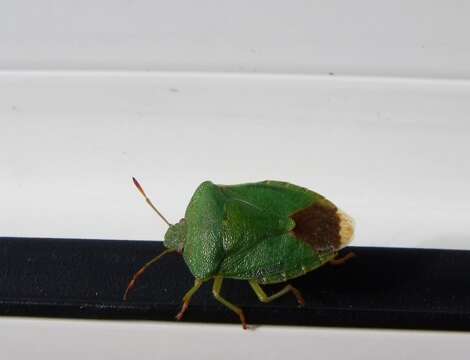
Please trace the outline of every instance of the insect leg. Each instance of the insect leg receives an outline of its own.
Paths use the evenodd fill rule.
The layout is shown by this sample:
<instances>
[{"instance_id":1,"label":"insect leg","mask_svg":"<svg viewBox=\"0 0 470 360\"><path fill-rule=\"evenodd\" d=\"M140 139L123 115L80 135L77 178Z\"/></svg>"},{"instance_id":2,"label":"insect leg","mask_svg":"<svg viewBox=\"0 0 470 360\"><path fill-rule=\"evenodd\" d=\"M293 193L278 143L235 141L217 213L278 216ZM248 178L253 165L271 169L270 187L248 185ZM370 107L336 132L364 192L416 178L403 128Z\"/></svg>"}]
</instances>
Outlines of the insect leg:
<instances>
[{"instance_id":1,"label":"insect leg","mask_svg":"<svg viewBox=\"0 0 470 360\"><path fill-rule=\"evenodd\" d=\"M342 257L337 259L335 258L329 261L329 264L335 266L340 266L344 264L349 260L357 256L356 255L354 252L349 252L349 253Z\"/></svg>"},{"instance_id":2,"label":"insect leg","mask_svg":"<svg viewBox=\"0 0 470 360\"><path fill-rule=\"evenodd\" d=\"M236 306L225 299L220 295L221 287L222 287L223 277L221 276L216 276L214 280L213 289L213 294L216 300L217 300L234 312L238 315L242 324L243 328L243 329L247 329L247 326L244 314L242 309Z\"/></svg>"},{"instance_id":3,"label":"insect leg","mask_svg":"<svg viewBox=\"0 0 470 360\"><path fill-rule=\"evenodd\" d=\"M261 302L266 303L270 302L280 297L289 292L292 292L296 298L299 305L304 305L304 300L299 290L291 285L287 285L282 289L278 292L270 296L267 295L261 287L257 281L253 280L249 280L249 283L258 297Z\"/></svg>"},{"instance_id":4,"label":"insect leg","mask_svg":"<svg viewBox=\"0 0 470 360\"><path fill-rule=\"evenodd\" d=\"M167 254L171 252L172 252L176 251L172 249L167 249L149 261L136 272L133 276L127 287L123 296L123 300L126 301L128 296L128 294L135 286L137 279L139 279L147 269L162 257Z\"/></svg>"},{"instance_id":5,"label":"insect leg","mask_svg":"<svg viewBox=\"0 0 470 360\"><path fill-rule=\"evenodd\" d=\"M183 299L183 303L182 307L180 311L176 316L177 321L182 319L184 314L188 308L189 306L190 301L192 297L197 291L203 283L203 281L199 279L195 278L194 286L184 295Z\"/></svg>"}]
</instances>

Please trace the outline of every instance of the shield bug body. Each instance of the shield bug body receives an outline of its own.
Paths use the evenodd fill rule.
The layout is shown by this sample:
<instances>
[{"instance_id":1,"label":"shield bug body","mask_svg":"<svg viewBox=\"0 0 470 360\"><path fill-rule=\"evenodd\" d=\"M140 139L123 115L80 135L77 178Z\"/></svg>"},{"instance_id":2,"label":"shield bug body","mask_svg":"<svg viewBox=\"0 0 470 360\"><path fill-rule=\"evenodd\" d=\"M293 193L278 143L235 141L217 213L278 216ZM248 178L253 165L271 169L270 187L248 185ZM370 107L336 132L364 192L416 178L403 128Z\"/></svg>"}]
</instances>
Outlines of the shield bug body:
<instances>
[{"instance_id":1,"label":"shield bug body","mask_svg":"<svg viewBox=\"0 0 470 360\"><path fill-rule=\"evenodd\" d=\"M191 199L183 219L173 226L158 212L137 181L133 179L134 183L150 205L169 226L164 238L164 244L167 250L143 266L132 278L124 295L124 300L140 275L164 254L175 251L181 253L189 269L195 278L194 286L184 295L182 308L176 317L179 321L187 309L192 296L204 282L213 279L213 294L215 298L238 315L245 329L246 323L243 310L222 297L221 290L223 279L228 278L248 281L261 302L269 302L289 292L294 294L299 304L304 304L300 291L288 284L280 291L270 296L265 293L260 285L284 282L305 274L329 262L339 264L354 254L348 254L344 259L335 259L339 250L351 242L354 231L353 220L323 196L308 189L284 182L272 181L234 185L217 185L207 181L202 183L197 189Z\"/></svg>"}]
</instances>

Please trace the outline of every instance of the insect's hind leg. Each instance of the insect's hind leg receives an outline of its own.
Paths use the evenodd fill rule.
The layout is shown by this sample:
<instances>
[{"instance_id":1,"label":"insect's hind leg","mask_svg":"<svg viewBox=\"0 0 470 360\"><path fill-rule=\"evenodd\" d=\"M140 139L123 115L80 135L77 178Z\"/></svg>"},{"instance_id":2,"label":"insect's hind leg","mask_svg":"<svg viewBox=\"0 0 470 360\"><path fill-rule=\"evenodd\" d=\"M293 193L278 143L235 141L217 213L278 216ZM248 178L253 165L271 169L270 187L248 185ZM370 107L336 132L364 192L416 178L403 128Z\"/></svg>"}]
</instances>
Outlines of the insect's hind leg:
<instances>
[{"instance_id":1,"label":"insect's hind leg","mask_svg":"<svg viewBox=\"0 0 470 360\"><path fill-rule=\"evenodd\" d=\"M349 253L339 258L336 257L330 260L329 263L331 265L335 266L339 266L343 265L348 261L353 258L357 256L356 255L354 252L349 252Z\"/></svg>"},{"instance_id":2,"label":"insect's hind leg","mask_svg":"<svg viewBox=\"0 0 470 360\"><path fill-rule=\"evenodd\" d=\"M249 283L258 297L261 302L266 303L270 302L284 295L289 292L292 292L296 298L299 305L303 306L305 302L299 290L289 284L279 291L272 295L268 296L261 287L257 281L253 280L249 280Z\"/></svg>"},{"instance_id":3,"label":"insect's hind leg","mask_svg":"<svg viewBox=\"0 0 470 360\"><path fill-rule=\"evenodd\" d=\"M203 283L203 281L199 279L195 278L194 286L184 295L183 299L183 303L182 307L180 311L176 316L177 321L182 319L184 314L187 310L189 306L190 301L192 297L198 290Z\"/></svg>"},{"instance_id":4,"label":"insect's hind leg","mask_svg":"<svg viewBox=\"0 0 470 360\"><path fill-rule=\"evenodd\" d=\"M234 312L238 315L242 324L243 328L243 329L247 329L247 325L245 317L242 309L233 304L222 297L220 294L221 289L223 281L223 277L221 276L217 276L214 278L213 291L212 290L214 298Z\"/></svg>"}]
</instances>

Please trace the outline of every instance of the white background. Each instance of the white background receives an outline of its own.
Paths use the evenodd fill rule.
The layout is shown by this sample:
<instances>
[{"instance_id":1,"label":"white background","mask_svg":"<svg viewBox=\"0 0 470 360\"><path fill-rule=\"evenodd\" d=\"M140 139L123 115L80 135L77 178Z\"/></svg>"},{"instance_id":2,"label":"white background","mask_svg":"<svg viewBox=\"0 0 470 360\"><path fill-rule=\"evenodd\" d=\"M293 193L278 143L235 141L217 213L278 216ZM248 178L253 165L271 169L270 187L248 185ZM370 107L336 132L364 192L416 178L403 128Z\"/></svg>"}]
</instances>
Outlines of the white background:
<instances>
[{"instance_id":1,"label":"white background","mask_svg":"<svg viewBox=\"0 0 470 360\"><path fill-rule=\"evenodd\" d=\"M5 359L29 359L33 354L36 359L68 359L72 360L105 359L125 360L132 359L185 359L189 357L193 359L263 359L284 360L288 358L306 358L310 356L321 359L335 360L344 359L356 360L437 359L450 357L454 360L468 359L469 337L467 333L375 330L361 329L363 330L260 326L255 331L243 331L240 326L216 325L183 325L171 323L156 323L79 320L6 319L2 323L0 329L1 343L0 354Z\"/></svg>"},{"instance_id":2,"label":"white background","mask_svg":"<svg viewBox=\"0 0 470 360\"><path fill-rule=\"evenodd\" d=\"M356 245L470 248L468 225L470 206L468 186L470 182L469 142L470 86L466 81L418 80L324 76L237 75L170 73L4 73L0 77L0 97L2 102L1 181L0 225L3 235L100 238L111 239L162 239L166 226L147 206L132 184L131 175L138 178L164 214L174 223L184 216L185 207L198 184L208 178L219 184L273 179L291 181L322 193L354 217L357 223Z\"/></svg>"},{"instance_id":3,"label":"white background","mask_svg":"<svg viewBox=\"0 0 470 360\"><path fill-rule=\"evenodd\" d=\"M299 0L282 1L262 0L219 1L215 0L184 1L120 0L43 0L33 7L29 0L5 0L0 3L0 67L10 69L100 69L179 70L326 74L332 72L340 74L421 77L435 77L468 78L470 74L470 44L468 40L470 3L464 0L440 0L431 2L423 0L376 1L372 0L341 1Z\"/></svg>"},{"instance_id":4,"label":"white background","mask_svg":"<svg viewBox=\"0 0 470 360\"><path fill-rule=\"evenodd\" d=\"M74 1L6 1L0 4L0 235L103 238L112 239L161 239L165 229L132 187L130 176L137 176L169 220L177 222L198 182L209 179L222 184L280 178L323 193L357 220L356 245L431 247L470 249L469 221L470 145L470 41L469 3L465 1L275 1ZM22 359L35 354L37 358L62 359L76 349L76 358L121 358L134 352L140 358L174 358L205 353L204 358L240 358L242 349L248 357L305 355L331 359L424 358L468 358L468 334L261 327L253 332L242 332L238 326L206 326L173 324L1 319L1 358Z\"/></svg>"}]
</instances>

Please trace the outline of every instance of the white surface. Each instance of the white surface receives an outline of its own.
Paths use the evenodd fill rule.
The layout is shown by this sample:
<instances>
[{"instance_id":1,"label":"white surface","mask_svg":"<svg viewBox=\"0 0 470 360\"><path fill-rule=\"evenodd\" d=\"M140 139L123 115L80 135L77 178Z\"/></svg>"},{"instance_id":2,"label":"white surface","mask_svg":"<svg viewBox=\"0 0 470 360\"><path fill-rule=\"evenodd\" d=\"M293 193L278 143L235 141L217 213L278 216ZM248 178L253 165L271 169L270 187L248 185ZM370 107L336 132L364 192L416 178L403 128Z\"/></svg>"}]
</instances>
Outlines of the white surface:
<instances>
[{"instance_id":1,"label":"white surface","mask_svg":"<svg viewBox=\"0 0 470 360\"><path fill-rule=\"evenodd\" d=\"M468 40L470 5L469 1L455 0L439 1L411 0L407 1L341 0L319 1L293 0L289 1L253 0L226 1L206 0L193 1L103 0L99 1L87 0L42 0L40 6L32 6L29 0L0 1L0 69L113 69L219 71L252 72L338 74L470 78L470 44Z\"/></svg>"},{"instance_id":2,"label":"white surface","mask_svg":"<svg viewBox=\"0 0 470 360\"><path fill-rule=\"evenodd\" d=\"M470 334L454 332L428 332L406 331L280 327L263 326L253 330L243 331L239 325L218 325L206 326L187 324L136 322L107 322L70 320L16 319L3 318L0 322L0 335L2 342L0 349L0 358L11 360L22 360L32 357L53 360L66 358L70 360L97 359L169 359L183 359L190 355L192 359L274 359L304 358L308 356L321 359L376 360L432 359L441 360L450 355L453 360L467 359L470 348Z\"/></svg>"},{"instance_id":3,"label":"white surface","mask_svg":"<svg viewBox=\"0 0 470 360\"><path fill-rule=\"evenodd\" d=\"M1 235L134 239L162 239L165 225L151 212L130 181L135 175L171 222L181 218L194 190L201 181L210 179L217 183L234 183L272 179L280 179L303 185L324 194L357 220L356 245L439 247L470 249L469 219L470 147L470 83L459 81L436 81L287 76L255 76L141 73L0 73L0 167L0 214Z\"/></svg>"}]
</instances>

